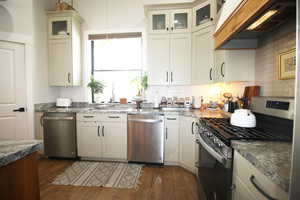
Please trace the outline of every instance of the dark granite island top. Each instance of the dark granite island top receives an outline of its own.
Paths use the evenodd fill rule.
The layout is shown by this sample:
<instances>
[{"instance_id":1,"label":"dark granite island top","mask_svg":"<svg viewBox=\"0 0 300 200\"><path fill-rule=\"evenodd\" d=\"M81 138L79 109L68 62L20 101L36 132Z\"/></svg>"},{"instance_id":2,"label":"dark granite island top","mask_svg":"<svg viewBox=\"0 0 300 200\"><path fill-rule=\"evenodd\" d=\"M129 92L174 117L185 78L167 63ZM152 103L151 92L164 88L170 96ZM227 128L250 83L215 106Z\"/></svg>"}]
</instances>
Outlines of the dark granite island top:
<instances>
[{"instance_id":1,"label":"dark granite island top","mask_svg":"<svg viewBox=\"0 0 300 200\"><path fill-rule=\"evenodd\" d=\"M232 147L238 152L253 165L266 176L274 183L276 184L286 192L288 193L289 191L291 161L292 143L286 142L277 142L255 141L250 142L244 141L232 141Z\"/></svg>"},{"instance_id":2,"label":"dark granite island top","mask_svg":"<svg viewBox=\"0 0 300 200\"><path fill-rule=\"evenodd\" d=\"M42 142L38 140L0 140L0 167L7 165L20 159L41 149L42 147Z\"/></svg>"}]
</instances>

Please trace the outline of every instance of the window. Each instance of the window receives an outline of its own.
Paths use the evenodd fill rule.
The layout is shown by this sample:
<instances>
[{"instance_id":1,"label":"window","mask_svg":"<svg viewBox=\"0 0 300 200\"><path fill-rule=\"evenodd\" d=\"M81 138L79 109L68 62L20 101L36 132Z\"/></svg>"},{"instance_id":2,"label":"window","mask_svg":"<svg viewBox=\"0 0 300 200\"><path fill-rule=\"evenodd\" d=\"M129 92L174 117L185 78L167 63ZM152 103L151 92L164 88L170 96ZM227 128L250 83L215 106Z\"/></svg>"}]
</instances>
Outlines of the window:
<instances>
[{"instance_id":1,"label":"window","mask_svg":"<svg viewBox=\"0 0 300 200\"><path fill-rule=\"evenodd\" d=\"M103 82L105 86L103 94L95 94L94 98L95 102L109 102L114 96L114 101L118 102L120 98L127 98L128 101L131 101L133 97L137 95L138 91L137 86L133 82L133 80L142 75L142 42L141 33L122 33L124 34L90 35L92 52L92 74L96 80Z\"/></svg>"}]
</instances>

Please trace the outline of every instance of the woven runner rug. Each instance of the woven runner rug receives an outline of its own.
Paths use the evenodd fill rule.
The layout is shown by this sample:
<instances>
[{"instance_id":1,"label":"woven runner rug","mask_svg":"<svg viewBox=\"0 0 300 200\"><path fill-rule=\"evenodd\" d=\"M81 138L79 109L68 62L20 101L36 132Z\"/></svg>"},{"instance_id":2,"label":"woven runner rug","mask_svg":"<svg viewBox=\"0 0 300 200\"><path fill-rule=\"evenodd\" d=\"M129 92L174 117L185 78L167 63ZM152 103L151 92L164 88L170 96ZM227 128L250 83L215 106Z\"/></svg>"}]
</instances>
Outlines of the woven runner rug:
<instances>
[{"instance_id":1,"label":"woven runner rug","mask_svg":"<svg viewBox=\"0 0 300 200\"><path fill-rule=\"evenodd\" d=\"M85 186L107 187L118 188L137 188L139 182L139 178L141 174L142 166L143 165L125 163L109 162L96 162L77 161L73 165L69 167L61 174L56 177L52 184L59 185Z\"/></svg>"}]
</instances>

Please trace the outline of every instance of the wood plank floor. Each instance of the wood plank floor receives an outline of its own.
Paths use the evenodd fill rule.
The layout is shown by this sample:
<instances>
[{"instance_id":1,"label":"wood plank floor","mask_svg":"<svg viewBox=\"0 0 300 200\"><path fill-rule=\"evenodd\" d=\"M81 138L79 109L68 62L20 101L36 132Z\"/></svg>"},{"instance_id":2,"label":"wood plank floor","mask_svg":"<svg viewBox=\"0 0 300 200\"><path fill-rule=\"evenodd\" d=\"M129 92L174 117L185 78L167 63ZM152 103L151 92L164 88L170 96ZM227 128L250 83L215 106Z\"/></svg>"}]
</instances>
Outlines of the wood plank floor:
<instances>
[{"instance_id":1,"label":"wood plank floor","mask_svg":"<svg viewBox=\"0 0 300 200\"><path fill-rule=\"evenodd\" d=\"M51 160L42 158L39 162L39 171L41 200L201 200L198 196L197 181L195 175L179 167L171 166L166 166L162 167L156 166L144 166L140 180L140 184L138 189L118 189L94 187L60 186L50 184L56 176L61 173L69 166L73 163L73 161L63 160Z\"/></svg>"}]
</instances>

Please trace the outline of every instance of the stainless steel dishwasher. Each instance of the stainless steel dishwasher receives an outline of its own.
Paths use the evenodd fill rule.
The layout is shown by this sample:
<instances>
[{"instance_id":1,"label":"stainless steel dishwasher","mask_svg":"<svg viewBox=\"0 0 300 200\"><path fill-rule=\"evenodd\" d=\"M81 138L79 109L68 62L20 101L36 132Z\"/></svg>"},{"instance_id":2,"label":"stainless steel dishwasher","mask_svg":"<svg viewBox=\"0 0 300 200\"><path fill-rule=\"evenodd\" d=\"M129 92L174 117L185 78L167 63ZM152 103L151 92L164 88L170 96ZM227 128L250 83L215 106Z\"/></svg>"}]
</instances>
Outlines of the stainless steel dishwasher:
<instances>
[{"instance_id":1,"label":"stainless steel dishwasher","mask_svg":"<svg viewBox=\"0 0 300 200\"><path fill-rule=\"evenodd\" d=\"M165 124L164 115L150 114L128 114L128 162L134 162L149 163L164 164L164 136Z\"/></svg>"},{"instance_id":2,"label":"stainless steel dishwasher","mask_svg":"<svg viewBox=\"0 0 300 200\"><path fill-rule=\"evenodd\" d=\"M77 153L76 130L76 113L52 113L48 112L50 113L45 113L41 119L44 131L44 151L46 156L50 157L73 158L77 158Z\"/></svg>"}]
</instances>

